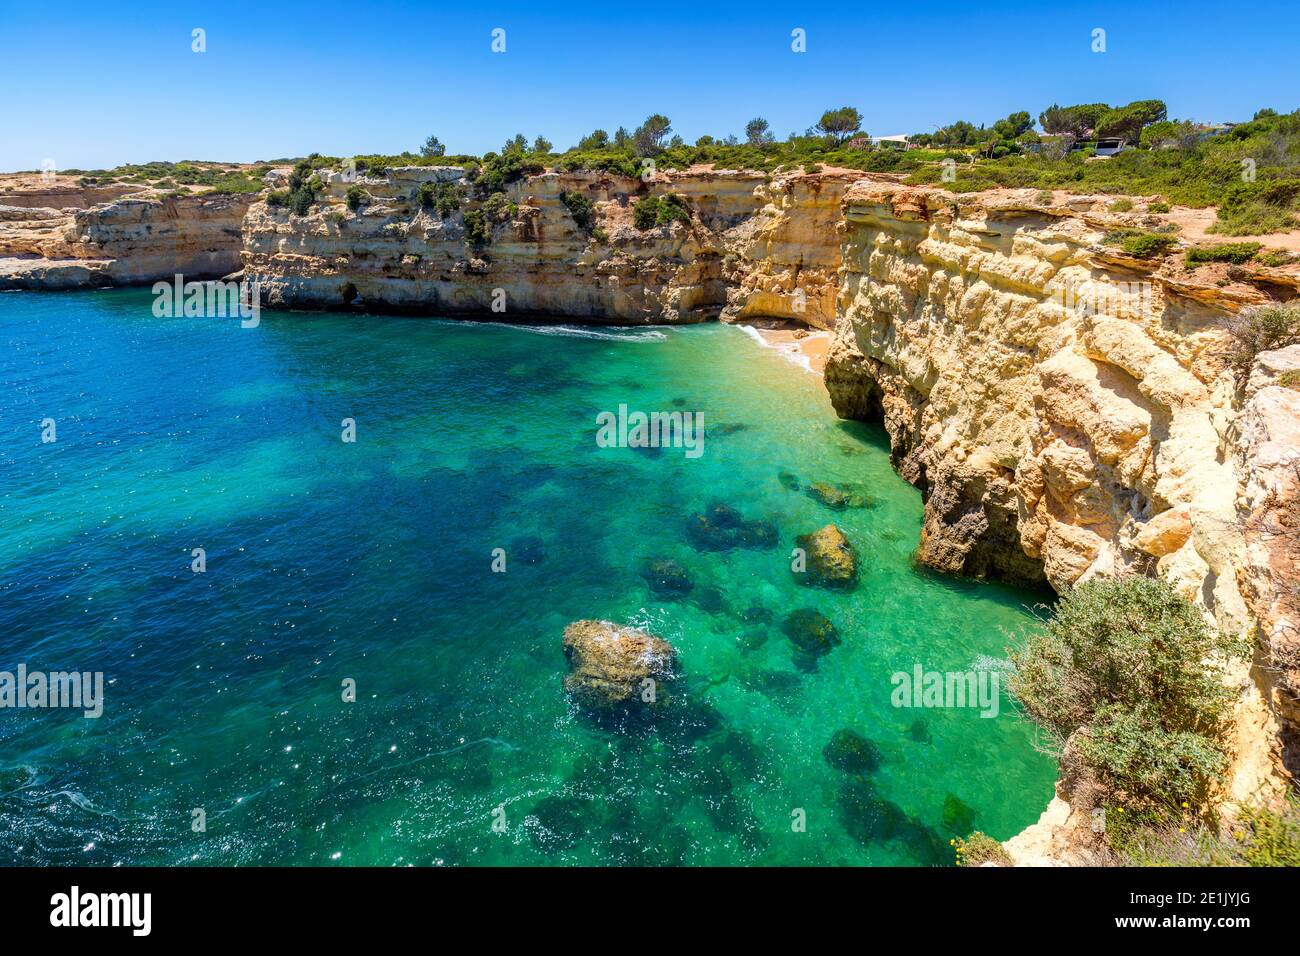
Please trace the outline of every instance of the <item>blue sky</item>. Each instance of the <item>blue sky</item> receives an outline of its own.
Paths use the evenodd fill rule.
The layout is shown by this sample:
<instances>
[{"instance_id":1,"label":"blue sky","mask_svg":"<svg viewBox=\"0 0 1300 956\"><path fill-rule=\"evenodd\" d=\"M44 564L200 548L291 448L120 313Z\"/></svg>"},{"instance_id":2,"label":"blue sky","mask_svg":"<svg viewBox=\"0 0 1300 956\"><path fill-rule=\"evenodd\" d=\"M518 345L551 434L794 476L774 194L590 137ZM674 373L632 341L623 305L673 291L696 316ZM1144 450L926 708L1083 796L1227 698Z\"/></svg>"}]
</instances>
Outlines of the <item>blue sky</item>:
<instances>
[{"instance_id":1,"label":"blue sky","mask_svg":"<svg viewBox=\"0 0 1300 956\"><path fill-rule=\"evenodd\" d=\"M153 160L252 160L317 153L341 155L414 149L433 132L455 153L493 150L516 131L566 147L593 128L635 127L649 112L665 112L684 139L743 132L745 121L761 114L780 137L812 125L826 107L856 105L872 135L913 133L961 118L985 124L1020 108L1037 115L1048 104L1164 98L1175 117L1212 121L1247 119L1261 105L1287 111L1300 106L1300 68L1295 43L1300 27L1292 3L1126 3L1063 4L995 2L789 3L568 2L423 4L399 2L164 3L147 0L126 4L0 0L0 94L6 136L0 137L0 170L36 169L47 156L61 168L95 168ZM206 30L207 53L191 53L191 30ZM806 30L807 53L791 52L791 30ZM506 30L506 53L491 53L491 30ZM1093 28L1106 30L1106 53L1091 52Z\"/></svg>"}]
</instances>

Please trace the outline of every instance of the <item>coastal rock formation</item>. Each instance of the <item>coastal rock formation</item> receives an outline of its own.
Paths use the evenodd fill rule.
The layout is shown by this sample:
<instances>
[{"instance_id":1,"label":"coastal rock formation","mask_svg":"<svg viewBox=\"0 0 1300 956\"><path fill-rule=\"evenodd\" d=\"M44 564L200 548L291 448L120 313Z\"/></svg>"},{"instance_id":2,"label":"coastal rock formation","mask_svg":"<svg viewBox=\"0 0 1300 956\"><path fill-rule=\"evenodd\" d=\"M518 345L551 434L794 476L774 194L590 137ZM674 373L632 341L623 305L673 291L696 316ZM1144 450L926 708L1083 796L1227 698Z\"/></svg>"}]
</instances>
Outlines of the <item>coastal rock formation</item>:
<instances>
[{"instance_id":1,"label":"coastal rock formation","mask_svg":"<svg viewBox=\"0 0 1300 956\"><path fill-rule=\"evenodd\" d=\"M1297 393L1280 382L1294 355L1262 355L1244 397L1225 359L1228 320L1244 307L1270 301L1262 280L1196 282L1173 259L1136 260L1103 243L1110 221L1093 207L1069 208L1041 201L1030 190L956 196L937 189L860 181L846 193L840 316L826 371L826 386L840 416L884 422L896 467L926 498L918 560L950 573L1050 583L1059 592L1097 577L1137 573L1164 576L1229 633L1249 635L1258 622L1267 637L1264 661L1241 675L1241 723L1231 791L1237 797L1274 789L1281 752L1272 714L1295 728L1295 692L1286 703L1274 673L1295 673L1295 501Z\"/></svg>"},{"instance_id":2,"label":"coastal rock formation","mask_svg":"<svg viewBox=\"0 0 1300 956\"><path fill-rule=\"evenodd\" d=\"M55 289L143 284L183 274L187 281L218 278L240 269L241 226L252 197L245 195L220 194L149 198L127 197L81 209L16 206L0 206L0 288Z\"/></svg>"},{"instance_id":3,"label":"coastal rock formation","mask_svg":"<svg viewBox=\"0 0 1300 956\"><path fill-rule=\"evenodd\" d=\"M663 682L673 678L676 652L671 644L645 631L598 620L580 620L567 625L563 637L563 648L571 670L564 680L565 689L583 706L599 709L651 706L664 700Z\"/></svg>"},{"instance_id":4,"label":"coastal rock formation","mask_svg":"<svg viewBox=\"0 0 1300 956\"><path fill-rule=\"evenodd\" d=\"M535 314L609 323L687 323L712 319L791 318L827 330L833 326L840 251L835 229L841 197L856 174L768 176L757 172L712 171L661 172L650 182L601 171L550 172L522 179L508 187L509 219L492 227L491 242L478 248L469 244L464 215L476 202L445 216L420 206L418 191L425 182L471 187L458 167L400 167L355 182L370 198L356 210L349 210L345 194L354 184L342 173L324 173L325 188L308 215L300 217L259 202L250 209L243 232L246 276L261 283L265 303L276 306L337 309L351 305L430 314ZM671 194L684 196L692 219L639 231L632 223L632 209L638 198ZM592 229L580 228L561 199L561 193L579 194L595 205Z\"/></svg>"},{"instance_id":5,"label":"coastal rock formation","mask_svg":"<svg viewBox=\"0 0 1300 956\"><path fill-rule=\"evenodd\" d=\"M845 589L852 588L857 582L857 556L855 550L841 530L835 524L829 524L815 532L796 538L798 546L806 552L807 569L800 575L800 579L829 588Z\"/></svg>"}]
</instances>

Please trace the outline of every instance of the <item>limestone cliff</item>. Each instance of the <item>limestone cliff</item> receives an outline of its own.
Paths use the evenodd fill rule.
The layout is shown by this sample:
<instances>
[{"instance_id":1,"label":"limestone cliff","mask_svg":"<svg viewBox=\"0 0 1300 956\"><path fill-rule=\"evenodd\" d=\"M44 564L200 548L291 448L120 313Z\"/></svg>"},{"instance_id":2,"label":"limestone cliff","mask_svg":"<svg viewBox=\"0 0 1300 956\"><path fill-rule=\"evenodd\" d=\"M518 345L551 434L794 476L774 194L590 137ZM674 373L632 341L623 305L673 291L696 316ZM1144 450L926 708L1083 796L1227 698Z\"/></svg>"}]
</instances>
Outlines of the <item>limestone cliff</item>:
<instances>
[{"instance_id":1,"label":"limestone cliff","mask_svg":"<svg viewBox=\"0 0 1300 956\"><path fill-rule=\"evenodd\" d=\"M491 241L477 249L468 244L464 213L481 205L474 201L445 217L420 205L417 196L422 183L449 183L470 189L458 167L407 167L355 182L371 198L353 212L344 201L350 184L341 173L328 174L317 205L303 218L260 202L250 209L245 225L245 278L259 282L265 304L314 308L360 307L437 314L542 314L582 320L631 324L786 316L827 330L833 325L840 249L834 228L841 199L853 175L768 177L756 172L705 171L661 174L651 182L598 172L549 172L521 180L508 187L509 219L492 227ZM632 223L632 207L639 197L669 193L685 196L691 220L639 231ZM564 192L582 195L595 205L593 229L580 229L560 197Z\"/></svg>"},{"instance_id":2,"label":"limestone cliff","mask_svg":"<svg viewBox=\"0 0 1300 956\"><path fill-rule=\"evenodd\" d=\"M239 268L242 222L252 196L223 194L207 196L131 196L83 207L0 206L0 288L55 289L141 284L182 274L189 280L218 278ZM84 201L94 198L93 191L82 192Z\"/></svg>"},{"instance_id":3,"label":"limestone cliff","mask_svg":"<svg viewBox=\"0 0 1300 956\"><path fill-rule=\"evenodd\" d=\"M1144 573L1163 575L1231 633L1249 634L1257 621L1266 627L1264 650L1249 674L1240 674L1243 701L1234 796L1272 786L1282 757L1276 718L1293 722L1274 665L1282 659L1295 679L1295 595L1283 584L1294 569L1296 433L1295 392L1255 378L1243 406L1239 383L1224 361L1228 319L1244 306L1265 302L1292 277L1239 275L1218 281L1190 276L1174 259L1138 260L1102 243L1107 230L1121 224L1099 212L1041 202L1032 191L956 196L939 190L862 182L845 194L839 319L826 372L827 388L840 415L884 422L899 471L925 492L925 515L917 559L951 573L1047 581L1059 591L1099 576ZM1283 536L1262 529L1281 525L1293 531L1291 557L1283 554ZM1289 628L1292 644L1276 636Z\"/></svg>"}]
</instances>

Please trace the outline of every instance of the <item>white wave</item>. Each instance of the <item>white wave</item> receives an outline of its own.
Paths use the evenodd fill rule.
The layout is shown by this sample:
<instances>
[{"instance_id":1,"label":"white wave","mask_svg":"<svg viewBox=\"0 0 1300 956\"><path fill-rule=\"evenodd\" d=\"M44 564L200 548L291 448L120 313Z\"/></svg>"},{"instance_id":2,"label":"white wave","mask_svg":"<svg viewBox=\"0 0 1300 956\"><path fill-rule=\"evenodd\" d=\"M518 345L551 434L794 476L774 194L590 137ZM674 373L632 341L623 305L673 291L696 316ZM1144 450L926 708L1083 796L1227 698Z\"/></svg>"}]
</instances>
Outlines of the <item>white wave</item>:
<instances>
[{"instance_id":1,"label":"white wave","mask_svg":"<svg viewBox=\"0 0 1300 956\"><path fill-rule=\"evenodd\" d=\"M751 337L764 347L773 349L789 361L811 373L813 370L810 359L802 351L797 344L779 344L768 341L756 327L745 325L737 325L738 328Z\"/></svg>"},{"instance_id":2,"label":"white wave","mask_svg":"<svg viewBox=\"0 0 1300 956\"><path fill-rule=\"evenodd\" d=\"M528 325L504 322L494 322L476 321L468 324L500 327L546 335L626 342L642 342L666 340L667 334L658 328L648 328L625 332L593 327L560 325Z\"/></svg>"}]
</instances>

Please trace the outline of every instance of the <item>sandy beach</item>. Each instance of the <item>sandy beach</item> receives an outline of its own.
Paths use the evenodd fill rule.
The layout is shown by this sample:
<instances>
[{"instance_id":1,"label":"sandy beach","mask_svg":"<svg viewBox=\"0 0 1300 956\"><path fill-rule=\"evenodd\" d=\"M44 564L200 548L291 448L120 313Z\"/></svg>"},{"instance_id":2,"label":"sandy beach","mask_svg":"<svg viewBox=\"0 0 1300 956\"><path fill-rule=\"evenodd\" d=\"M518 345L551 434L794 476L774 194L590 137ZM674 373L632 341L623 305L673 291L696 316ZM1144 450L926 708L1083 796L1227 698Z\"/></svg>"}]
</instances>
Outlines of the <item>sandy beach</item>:
<instances>
[{"instance_id":1,"label":"sandy beach","mask_svg":"<svg viewBox=\"0 0 1300 956\"><path fill-rule=\"evenodd\" d=\"M742 327L758 337L768 346L776 349L792 361L819 376L823 375L831 339L830 331L813 329L791 323L764 322L760 325L743 323Z\"/></svg>"}]
</instances>

